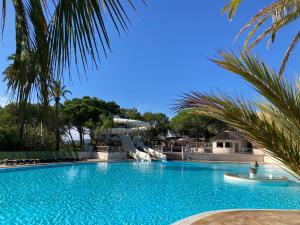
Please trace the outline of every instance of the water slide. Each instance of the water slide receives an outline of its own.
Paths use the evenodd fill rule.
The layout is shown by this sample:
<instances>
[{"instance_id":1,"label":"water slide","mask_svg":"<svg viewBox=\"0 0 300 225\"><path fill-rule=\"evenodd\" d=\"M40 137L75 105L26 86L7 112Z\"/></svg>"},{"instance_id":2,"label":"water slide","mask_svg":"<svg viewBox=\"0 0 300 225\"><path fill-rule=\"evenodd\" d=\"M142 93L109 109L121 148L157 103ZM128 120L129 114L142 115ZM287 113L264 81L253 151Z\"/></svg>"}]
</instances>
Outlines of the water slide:
<instances>
[{"instance_id":1,"label":"water slide","mask_svg":"<svg viewBox=\"0 0 300 225\"><path fill-rule=\"evenodd\" d=\"M145 152L139 151L135 146L132 139L127 135L119 135L121 142L123 146L124 147L125 147L130 156L139 161L151 161L151 158L149 154Z\"/></svg>"},{"instance_id":2,"label":"water slide","mask_svg":"<svg viewBox=\"0 0 300 225\"><path fill-rule=\"evenodd\" d=\"M151 129L151 127L150 123L138 120L119 118L118 117L113 119L114 123L115 123L122 126L122 125L126 125L128 127L120 127L110 128L109 133L111 134L115 134L119 136L122 144L126 149L130 155L134 158L138 160L145 161L151 161L151 157L158 160L166 160L166 155L158 151L148 147L144 145L144 143L137 136L134 141L130 138L129 134L135 134ZM143 150L141 151L140 151L136 148L140 148Z\"/></svg>"},{"instance_id":3,"label":"water slide","mask_svg":"<svg viewBox=\"0 0 300 225\"><path fill-rule=\"evenodd\" d=\"M142 148L145 152L149 154L154 158L158 160L166 161L166 155L158 151L144 145L144 143L139 138L135 138L134 141L135 145L138 147Z\"/></svg>"}]
</instances>

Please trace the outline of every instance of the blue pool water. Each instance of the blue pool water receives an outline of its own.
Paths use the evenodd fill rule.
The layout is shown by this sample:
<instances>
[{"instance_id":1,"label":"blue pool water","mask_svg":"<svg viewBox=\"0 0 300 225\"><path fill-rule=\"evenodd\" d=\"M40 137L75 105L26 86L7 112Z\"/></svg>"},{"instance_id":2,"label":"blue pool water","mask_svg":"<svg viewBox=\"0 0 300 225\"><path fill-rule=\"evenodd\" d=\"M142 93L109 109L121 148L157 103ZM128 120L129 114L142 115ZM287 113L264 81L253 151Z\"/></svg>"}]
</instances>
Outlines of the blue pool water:
<instances>
[{"instance_id":1,"label":"blue pool water","mask_svg":"<svg viewBox=\"0 0 300 225\"><path fill-rule=\"evenodd\" d=\"M0 224L127 224L169 224L190 215L210 210L246 208L300 209L300 186L294 182L286 186L266 185L251 183L235 183L224 180L223 173L228 172L247 173L248 165L213 163L157 162L147 163L121 162L119 163L98 163L76 164L63 166L8 170L0 170ZM260 174L287 175L284 171L273 165L260 166Z\"/></svg>"}]
</instances>

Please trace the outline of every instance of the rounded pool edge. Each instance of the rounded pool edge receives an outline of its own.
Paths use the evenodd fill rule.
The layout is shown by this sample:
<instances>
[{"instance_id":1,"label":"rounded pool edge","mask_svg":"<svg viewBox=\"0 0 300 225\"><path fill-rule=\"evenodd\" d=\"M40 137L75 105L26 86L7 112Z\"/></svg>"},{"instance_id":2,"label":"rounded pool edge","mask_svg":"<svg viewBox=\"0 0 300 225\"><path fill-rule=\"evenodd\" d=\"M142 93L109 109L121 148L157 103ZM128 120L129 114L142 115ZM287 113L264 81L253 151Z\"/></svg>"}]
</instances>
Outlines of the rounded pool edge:
<instances>
[{"instance_id":1,"label":"rounded pool edge","mask_svg":"<svg viewBox=\"0 0 300 225\"><path fill-rule=\"evenodd\" d=\"M199 213L182 219L172 224L173 225L189 225L196 224L198 221L200 224L201 220L208 218L206 217L208 217L220 214L232 213L235 212L239 213L246 212L263 212L268 213L272 212L279 213L295 213L299 214L299 221L300 219L300 210L298 209L253 209L229 209L225 210L216 210Z\"/></svg>"},{"instance_id":2,"label":"rounded pool edge","mask_svg":"<svg viewBox=\"0 0 300 225\"><path fill-rule=\"evenodd\" d=\"M244 177L243 174L231 173L224 173L224 178L229 179L236 181L247 182L267 183L275 183L273 184L280 183L287 183L292 180L287 179L289 178L285 176L276 177L272 178L273 179L266 177L256 177L252 178L248 177Z\"/></svg>"}]
</instances>

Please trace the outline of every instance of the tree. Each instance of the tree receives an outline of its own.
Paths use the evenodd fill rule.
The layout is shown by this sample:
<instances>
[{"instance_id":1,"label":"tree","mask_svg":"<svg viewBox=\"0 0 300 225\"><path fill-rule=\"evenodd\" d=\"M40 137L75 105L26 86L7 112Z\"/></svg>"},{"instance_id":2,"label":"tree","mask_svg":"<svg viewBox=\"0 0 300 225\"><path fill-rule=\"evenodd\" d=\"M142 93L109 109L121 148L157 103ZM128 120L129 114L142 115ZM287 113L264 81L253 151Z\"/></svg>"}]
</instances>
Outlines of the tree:
<instances>
[{"instance_id":1,"label":"tree","mask_svg":"<svg viewBox=\"0 0 300 225\"><path fill-rule=\"evenodd\" d=\"M60 134L59 129L59 111L58 109L61 97L63 97L66 101L66 95L72 93L68 90L67 90L65 85L62 85L61 81L53 81L53 83L51 87L51 92L55 102L55 124L56 142L56 150L59 151Z\"/></svg>"},{"instance_id":2,"label":"tree","mask_svg":"<svg viewBox=\"0 0 300 225\"><path fill-rule=\"evenodd\" d=\"M131 0L123 2L112 0L78 0L74 1L68 0L56 0L52 1L38 0L39 1L26 0L8 1L4 0L0 2L2 10L2 35L6 24L6 11L7 3L12 4L15 11L15 32L16 36L15 41L16 45L15 52L9 60L13 61L9 67L4 73L5 79L13 96L17 95L16 99L19 104L20 118L19 136L23 140L24 125L22 115L25 105L30 101L29 94L36 94L37 100L41 101L45 111L45 113L49 111L49 90L52 80L60 79L65 69L69 69L74 61L76 66L82 64L85 72L90 64L98 66L100 60L101 50L105 57L110 49L110 42L109 33L107 30L107 24L111 24L115 27L118 34L127 30L127 25L130 21L126 12L131 9L136 10ZM50 123L43 122L48 126ZM46 114L45 118L49 118Z\"/></svg>"},{"instance_id":3,"label":"tree","mask_svg":"<svg viewBox=\"0 0 300 225\"><path fill-rule=\"evenodd\" d=\"M77 98L70 100L65 101L64 106L62 113L63 113L64 121L68 121L70 125L75 127L79 134L80 140L80 145L81 149L83 149L84 143L84 128L87 124L88 122L91 123L91 122L95 124L99 121L99 117L102 112L103 112L105 102L96 98L91 98L87 96L86 96L81 99Z\"/></svg>"},{"instance_id":4,"label":"tree","mask_svg":"<svg viewBox=\"0 0 300 225\"><path fill-rule=\"evenodd\" d=\"M167 133L169 125L169 119L165 114L161 113L159 113L145 112L142 117L142 120L150 123L151 127L152 128L148 131L146 133L148 137L148 139L151 139L159 135L164 135Z\"/></svg>"},{"instance_id":5,"label":"tree","mask_svg":"<svg viewBox=\"0 0 300 225\"><path fill-rule=\"evenodd\" d=\"M171 119L170 124L171 129L177 133L191 137L199 139L201 136L201 138L205 138L207 139L223 130L226 128L225 124L222 122L213 118L207 116L195 114L190 110L185 110L180 112L175 116Z\"/></svg>"},{"instance_id":6,"label":"tree","mask_svg":"<svg viewBox=\"0 0 300 225\"><path fill-rule=\"evenodd\" d=\"M131 119L140 120L142 119L142 115L140 114L136 108L131 109L127 109L121 108L120 111L120 116L123 118Z\"/></svg>"},{"instance_id":7,"label":"tree","mask_svg":"<svg viewBox=\"0 0 300 225\"><path fill-rule=\"evenodd\" d=\"M15 114L12 112L15 111L15 107L11 103L3 108L1 106L0 111L0 150L4 151L8 151L16 149L17 139L17 132L15 120Z\"/></svg>"},{"instance_id":8,"label":"tree","mask_svg":"<svg viewBox=\"0 0 300 225\"><path fill-rule=\"evenodd\" d=\"M110 102L106 102L104 107L105 113L106 115L113 116L118 115L120 112L120 106L114 102L112 101Z\"/></svg>"},{"instance_id":9,"label":"tree","mask_svg":"<svg viewBox=\"0 0 300 225\"><path fill-rule=\"evenodd\" d=\"M250 49L256 45L262 40L269 35L269 40L268 44L274 42L276 38L277 33L289 24L298 20L300 13L300 0L277 0L259 10L241 29L237 36L238 37L248 29L250 30L245 40L244 45L244 49L246 50ZM282 60L281 67L278 74L278 77L281 78L285 68L290 55L294 49L300 38L300 31L296 31L295 35L292 40ZM223 12L228 14L228 18L231 19L233 18L242 0L230 0L230 2L224 7ZM250 45L249 43L251 39L256 34L258 34L254 40ZM272 24L267 24L270 22ZM263 27L266 26L266 28Z\"/></svg>"},{"instance_id":10,"label":"tree","mask_svg":"<svg viewBox=\"0 0 300 225\"><path fill-rule=\"evenodd\" d=\"M114 123L112 117L103 115L100 115L99 122L98 122L96 127L94 131L94 134L97 140L101 139L101 136L105 135L106 137L106 141L107 139L109 143L108 143L110 146L110 128L112 128L114 127Z\"/></svg>"},{"instance_id":11,"label":"tree","mask_svg":"<svg viewBox=\"0 0 300 225\"><path fill-rule=\"evenodd\" d=\"M48 106L49 100L49 90L50 76L45 77L40 77L40 68L36 53L30 53L23 52L21 56L15 55L10 56L9 60L13 61L13 63L9 65L3 73L3 81L7 83L7 87L6 94L10 93L10 99L17 101L18 114L18 118L17 122L18 126L18 137L22 144L24 142L23 138L24 132L25 117L24 117L27 110L28 103L33 96L34 89L38 92L36 101L37 100L41 101L44 108L45 113L49 110ZM48 118L47 116L44 118Z\"/></svg>"},{"instance_id":12,"label":"tree","mask_svg":"<svg viewBox=\"0 0 300 225\"><path fill-rule=\"evenodd\" d=\"M186 94L184 98L178 101L177 110L193 109L194 113L201 115L207 115L223 121L240 131L244 135L254 142L257 146L264 149L288 168L296 175L300 176L300 95L299 82L295 85L286 80L279 80L278 75L275 71L265 64L257 57L252 55L248 52L242 52L240 58L231 52L224 51L220 53L221 59L214 60L219 66L236 74L244 79L252 85L258 93L260 93L266 100L262 102L247 101L240 97L234 97L222 93L209 95L196 92Z\"/></svg>"},{"instance_id":13,"label":"tree","mask_svg":"<svg viewBox=\"0 0 300 225\"><path fill-rule=\"evenodd\" d=\"M26 111L23 112L24 124L24 129L23 140L20 140L18 132L19 130L18 124L19 118L19 113L18 104L14 103L11 103L0 109L0 134L1 138L0 143L0 150L8 151L13 150L40 150L44 147L48 150L54 149L54 127L49 127L48 131L41 126L42 119L44 116L41 104L34 104L26 103ZM54 114L49 112L49 120L54 121Z\"/></svg>"}]
</instances>

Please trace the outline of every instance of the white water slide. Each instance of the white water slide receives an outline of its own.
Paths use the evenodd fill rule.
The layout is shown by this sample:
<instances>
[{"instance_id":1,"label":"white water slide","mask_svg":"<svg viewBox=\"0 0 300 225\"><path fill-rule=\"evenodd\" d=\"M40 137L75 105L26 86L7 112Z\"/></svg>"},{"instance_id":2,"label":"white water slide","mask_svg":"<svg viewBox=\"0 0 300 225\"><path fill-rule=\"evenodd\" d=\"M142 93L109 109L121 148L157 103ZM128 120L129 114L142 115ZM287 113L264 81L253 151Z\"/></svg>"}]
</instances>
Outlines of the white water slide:
<instances>
[{"instance_id":1,"label":"white water slide","mask_svg":"<svg viewBox=\"0 0 300 225\"><path fill-rule=\"evenodd\" d=\"M141 139L136 138L134 141L134 142L136 146L141 148L146 152L152 156L154 158L158 160L166 161L166 155L158 151L144 145L144 144Z\"/></svg>"},{"instance_id":2,"label":"white water slide","mask_svg":"<svg viewBox=\"0 0 300 225\"><path fill-rule=\"evenodd\" d=\"M110 132L112 133L110 134L115 134L119 135L121 140L122 144L132 156L134 158L138 160L147 160L148 162L148 157L151 161L151 157L158 160L166 160L166 155L158 151L153 149L146 146L145 146L143 142L137 138L135 138L135 142L134 143L130 137L131 136L125 136L131 133L137 133L151 129L151 127L150 123L137 120L128 119L120 118L114 118L114 123L119 124L123 124L128 126L131 128L121 128L123 127L115 128L111 128ZM135 145L143 150L143 152L138 150L135 146Z\"/></svg>"},{"instance_id":3,"label":"white water slide","mask_svg":"<svg viewBox=\"0 0 300 225\"><path fill-rule=\"evenodd\" d=\"M125 147L130 156L137 160L142 161L151 161L151 158L149 154L145 152L139 151L135 146L130 136L126 135L119 135L122 145Z\"/></svg>"}]
</instances>

